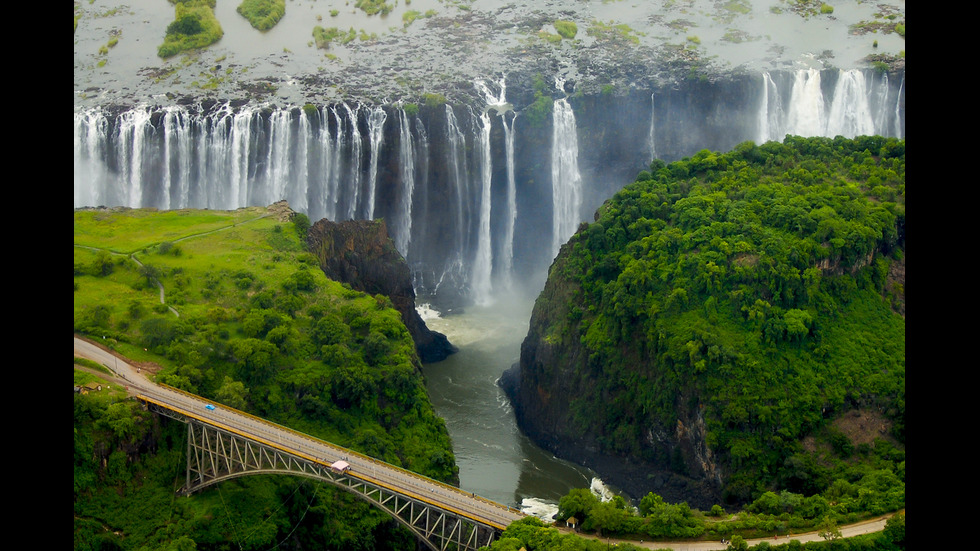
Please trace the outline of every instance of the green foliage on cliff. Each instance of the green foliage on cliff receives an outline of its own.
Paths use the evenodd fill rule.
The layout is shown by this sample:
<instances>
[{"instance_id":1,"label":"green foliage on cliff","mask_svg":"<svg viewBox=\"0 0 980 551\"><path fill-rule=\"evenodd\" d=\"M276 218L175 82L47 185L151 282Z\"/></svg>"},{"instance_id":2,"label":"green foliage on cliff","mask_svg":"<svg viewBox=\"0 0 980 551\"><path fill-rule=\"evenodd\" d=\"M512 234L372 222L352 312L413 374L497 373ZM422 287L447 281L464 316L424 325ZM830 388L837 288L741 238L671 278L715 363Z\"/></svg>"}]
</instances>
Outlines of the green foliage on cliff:
<instances>
[{"instance_id":1,"label":"green foliage on cliff","mask_svg":"<svg viewBox=\"0 0 980 551\"><path fill-rule=\"evenodd\" d=\"M456 467L446 427L428 401L412 339L387 297L366 295L326 278L301 240L294 222L279 222L268 209L249 208L233 212L193 211L158 212L137 210L75 212L74 329L133 358L162 365L157 380L443 481L455 481ZM224 484L188 500L174 500L173 491L182 473L183 431L132 412L132 428L116 439L107 439L105 412L78 405L89 397L76 397L76 428L86 435L83 443L76 432L75 538L88 541L105 527L137 542L127 549L183 537L207 545L243 544L234 534L244 526L262 527L244 539L244 549L267 549L292 536L300 547L344 549L361 546L377 537L405 542L404 535L392 534L389 518L315 483L295 481L286 477L262 477ZM131 513L121 511L130 501L159 504L159 511ZM159 284L163 286L165 305L160 304ZM303 518L298 535L289 534ZM172 525L171 517L185 519Z\"/></svg>"},{"instance_id":2,"label":"green foliage on cliff","mask_svg":"<svg viewBox=\"0 0 980 551\"><path fill-rule=\"evenodd\" d=\"M574 235L552 267L550 278L566 282L572 297L561 311L565 318L550 320L546 339L558 350L582 350L570 386L594 391L573 400L569 414L577 430L594 436L605 453L640 457L688 475L706 460L718 463L728 499L749 500L774 487L811 495L825 490L837 479L857 480L867 469L904 470L905 404L905 328L904 313L905 141L871 137L856 140L788 137L784 143L742 144L726 155L705 151L666 166L659 160L600 209L598 220ZM846 454L848 446L834 446L836 419L852 411L872 412L891 428L887 434L857 435L859 454ZM678 444L689 431L703 431L708 455ZM888 457L874 451L882 447L896 452ZM801 442L805 436L814 439L806 449Z\"/></svg>"},{"instance_id":3,"label":"green foliage on cliff","mask_svg":"<svg viewBox=\"0 0 980 551\"><path fill-rule=\"evenodd\" d=\"M533 80L534 96L534 101L522 111L522 112L532 126L538 127L544 123L553 111L554 101L548 93L548 88L542 76L537 74Z\"/></svg>"},{"instance_id":4,"label":"green foliage on cliff","mask_svg":"<svg viewBox=\"0 0 980 551\"><path fill-rule=\"evenodd\" d=\"M238 13L245 17L255 29L262 30L268 30L275 26L285 14L285 0L244 0L237 8Z\"/></svg>"},{"instance_id":5,"label":"green foliage on cliff","mask_svg":"<svg viewBox=\"0 0 980 551\"><path fill-rule=\"evenodd\" d=\"M163 58L168 58L181 52L207 46L219 40L223 35L223 31L213 12L213 3L205 0L190 0L183 2L178 2L175 6L175 19L167 28L164 42L158 49L158 55Z\"/></svg>"}]
</instances>

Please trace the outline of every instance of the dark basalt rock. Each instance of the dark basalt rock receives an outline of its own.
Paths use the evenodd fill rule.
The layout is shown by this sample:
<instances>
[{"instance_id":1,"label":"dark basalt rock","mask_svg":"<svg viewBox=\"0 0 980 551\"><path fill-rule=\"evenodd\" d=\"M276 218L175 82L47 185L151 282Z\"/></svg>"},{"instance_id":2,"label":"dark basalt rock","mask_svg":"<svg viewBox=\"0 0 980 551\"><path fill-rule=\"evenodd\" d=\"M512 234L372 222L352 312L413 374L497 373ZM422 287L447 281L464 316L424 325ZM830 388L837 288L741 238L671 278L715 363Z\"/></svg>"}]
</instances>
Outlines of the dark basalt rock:
<instances>
[{"instance_id":1,"label":"dark basalt rock","mask_svg":"<svg viewBox=\"0 0 980 551\"><path fill-rule=\"evenodd\" d=\"M430 330L415 310L415 294L408 265L394 246L383 220L357 220L334 222L324 219L312 225L308 234L308 247L319 259L321 268L328 277L346 283L356 290L374 295L379 294L388 296L399 312L415 343L417 352L422 362L427 363L440 361L458 350L443 334Z\"/></svg>"}]
</instances>

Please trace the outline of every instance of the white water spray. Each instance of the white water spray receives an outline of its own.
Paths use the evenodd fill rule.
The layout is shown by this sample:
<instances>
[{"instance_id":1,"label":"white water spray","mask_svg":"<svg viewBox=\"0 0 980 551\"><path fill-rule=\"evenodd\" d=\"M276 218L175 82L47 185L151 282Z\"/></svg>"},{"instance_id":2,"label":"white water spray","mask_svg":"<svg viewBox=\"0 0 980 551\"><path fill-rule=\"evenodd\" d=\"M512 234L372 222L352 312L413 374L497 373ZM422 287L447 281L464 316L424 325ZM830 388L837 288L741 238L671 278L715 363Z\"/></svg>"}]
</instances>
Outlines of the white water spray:
<instances>
[{"instance_id":1,"label":"white water spray","mask_svg":"<svg viewBox=\"0 0 980 551\"><path fill-rule=\"evenodd\" d=\"M553 116L552 161L553 229L552 257L556 256L561 246L574 234L580 221L580 214L582 202L582 181L578 166L578 145L576 120L572 109L566 99L562 98L554 101ZM557 81L559 89L563 89L562 82Z\"/></svg>"},{"instance_id":2,"label":"white water spray","mask_svg":"<svg viewBox=\"0 0 980 551\"><path fill-rule=\"evenodd\" d=\"M377 182L378 161L383 138L383 126L387 116L384 110L381 106L377 106L369 112L368 123L370 146L370 164L366 215L366 219L373 220L375 211L375 201Z\"/></svg>"},{"instance_id":3,"label":"white water spray","mask_svg":"<svg viewBox=\"0 0 980 551\"><path fill-rule=\"evenodd\" d=\"M400 130L399 135L400 142L399 147L399 162L401 182L398 200L398 208L394 226L394 233L396 249L404 256L408 256L408 248L411 239L412 223L412 212L413 196L415 185L415 156L410 121L404 109L399 109Z\"/></svg>"},{"instance_id":4,"label":"white water spray","mask_svg":"<svg viewBox=\"0 0 980 551\"><path fill-rule=\"evenodd\" d=\"M472 284L474 298L478 304L485 305L490 304L492 289L491 285L492 255L490 228L492 164L490 141L491 120L488 112L483 112L479 118L480 124L478 138L479 157L481 169L480 173L481 181L476 255L473 263Z\"/></svg>"}]
</instances>

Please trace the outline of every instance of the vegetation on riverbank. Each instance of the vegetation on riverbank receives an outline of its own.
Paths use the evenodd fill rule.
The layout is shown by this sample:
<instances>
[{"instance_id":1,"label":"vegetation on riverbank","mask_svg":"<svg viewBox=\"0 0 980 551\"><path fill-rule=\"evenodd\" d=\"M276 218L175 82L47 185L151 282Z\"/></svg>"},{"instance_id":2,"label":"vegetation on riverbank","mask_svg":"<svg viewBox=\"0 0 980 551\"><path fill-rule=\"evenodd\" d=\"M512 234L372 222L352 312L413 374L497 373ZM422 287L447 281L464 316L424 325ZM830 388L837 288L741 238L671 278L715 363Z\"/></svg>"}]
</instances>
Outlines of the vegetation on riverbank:
<instances>
[{"instance_id":1,"label":"vegetation on riverbank","mask_svg":"<svg viewBox=\"0 0 980 551\"><path fill-rule=\"evenodd\" d=\"M791 537L765 541L749 546L745 537L737 534L723 539L728 542L727 549L734 551L826 551L846 551L855 550L896 551L905 549L905 518L903 513L890 518L882 532L842 539L837 528L829 525L821 529L820 534L825 540L803 543ZM528 517L509 526L502 535L489 549L493 551L518 551L522 549L537 551L598 551L612 549L623 551L633 551L651 548L649 542L642 547L628 542L611 543L610 537L606 534L592 537L560 532L555 526L547 525L535 517ZM640 543L645 541L637 536L634 541Z\"/></svg>"},{"instance_id":2,"label":"vegetation on riverbank","mask_svg":"<svg viewBox=\"0 0 980 551\"><path fill-rule=\"evenodd\" d=\"M658 494L650 493L641 500L637 509L618 496L606 502L587 488L573 490L561 499L557 516L559 523L604 537L660 540L730 540L735 534L745 539L783 537L808 532L833 531L835 527L851 524L903 509L905 504L905 485L895 476L879 471L866 474L852 484L844 480L827 492L809 497L786 491L779 493L767 492L739 512L729 514L717 504L708 511L693 509L685 503L673 504L665 502Z\"/></svg>"},{"instance_id":3,"label":"vegetation on riverbank","mask_svg":"<svg viewBox=\"0 0 980 551\"><path fill-rule=\"evenodd\" d=\"M241 4L237 7L237 12L246 18L255 29L264 31L273 28L285 14L285 0L243 0Z\"/></svg>"},{"instance_id":4,"label":"vegetation on riverbank","mask_svg":"<svg viewBox=\"0 0 980 551\"><path fill-rule=\"evenodd\" d=\"M135 359L160 366L157 380L443 481L456 481L456 467L447 431L428 401L412 340L387 297L366 295L326 278L304 245L305 216L283 219L284 211L251 208L230 212L202 211L87 210L75 212L74 287L74 329ZM113 400L91 394L75 396L75 549L160 547L177 549L177 542L219 546L232 542L242 549L267 549L289 539L301 547L344 549L363 546L398 549L413 541L386 516L352 497L313 482L285 477L252 477L222 484L191 499L175 499L173 492L183 474L184 427L145 413L120 396ZM160 304L159 282L165 290L165 304Z\"/></svg>"},{"instance_id":5,"label":"vegetation on riverbank","mask_svg":"<svg viewBox=\"0 0 980 551\"><path fill-rule=\"evenodd\" d=\"M605 454L638 459L683 479L719 479L722 499L733 504L752 503L768 492L826 496L826 503L872 496L857 486L863 479L888 496L867 511L886 511L904 504L905 394L904 246L905 242L905 142L871 136L854 140L789 137L784 143L742 144L726 155L707 151L668 165L658 161L599 209L597 222L580 228L553 264L546 289L537 302L524 352L541 351L538 357L522 357L522 376L528 389L547 388L551 409L534 413Z\"/></svg>"},{"instance_id":6,"label":"vegetation on riverbank","mask_svg":"<svg viewBox=\"0 0 980 551\"><path fill-rule=\"evenodd\" d=\"M223 31L213 12L214 0L188 0L175 3L175 19L167 28L164 42L158 49L158 55L162 58L168 58L184 51L205 47L219 40L223 35Z\"/></svg>"},{"instance_id":7,"label":"vegetation on riverbank","mask_svg":"<svg viewBox=\"0 0 980 551\"><path fill-rule=\"evenodd\" d=\"M353 41L357 36L356 30L352 27L347 31L342 31L336 27L324 28L320 26L316 26L313 30L313 35L317 48L324 49L328 49L331 43L336 41L342 44L347 44Z\"/></svg>"}]
</instances>

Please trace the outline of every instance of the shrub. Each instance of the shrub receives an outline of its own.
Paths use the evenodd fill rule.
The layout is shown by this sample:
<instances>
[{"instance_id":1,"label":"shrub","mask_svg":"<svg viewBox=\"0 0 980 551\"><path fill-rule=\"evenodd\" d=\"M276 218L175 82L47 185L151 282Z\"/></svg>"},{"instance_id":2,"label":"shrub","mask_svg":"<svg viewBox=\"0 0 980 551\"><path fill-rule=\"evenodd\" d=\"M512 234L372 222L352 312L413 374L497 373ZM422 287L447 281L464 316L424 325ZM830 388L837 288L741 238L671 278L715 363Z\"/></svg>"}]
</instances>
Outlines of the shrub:
<instances>
[{"instance_id":1,"label":"shrub","mask_svg":"<svg viewBox=\"0 0 980 551\"><path fill-rule=\"evenodd\" d=\"M560 20L554 22L554 26L559 35L563 38L572 39L577 35L577 27L576 22Z\"/></svg>"},{"instance_id":2,"label":"shrub","mask_svg":"<svg viewBox=\"0 0 980 551\"><path fill-rule=\"evenodd\" d=\"M215 17L212 8L206 3L199 0L192 0L187 2L177 3L175 7L175 20L167 27L166 36L164 42L158 49L158 55L164 59L188 50L205 47L219 40L223 35L223 31Z\"/></svg>"},{"instance_id":3,"label":"shrub","mask_svg":"<svg viewBox=\"0 0 980 551\"><path fill-rule=\"evenodd\" d=\"M264 31L269 29L276 25L283 16L285 12L285 0L244 0L237 8L238 13L245 17L255 29Z\"/></svg>"}]
</instances>

